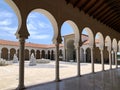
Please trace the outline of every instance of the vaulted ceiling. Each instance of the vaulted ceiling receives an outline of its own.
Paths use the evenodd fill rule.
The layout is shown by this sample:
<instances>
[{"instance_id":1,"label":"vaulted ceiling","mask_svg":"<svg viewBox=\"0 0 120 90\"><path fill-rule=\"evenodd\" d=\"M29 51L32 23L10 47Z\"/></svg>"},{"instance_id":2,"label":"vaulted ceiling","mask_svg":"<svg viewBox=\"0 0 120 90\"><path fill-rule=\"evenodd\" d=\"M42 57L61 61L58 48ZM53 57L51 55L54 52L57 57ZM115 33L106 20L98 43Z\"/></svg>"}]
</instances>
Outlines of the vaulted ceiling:
<instances>
[{"instance_id":1,"label":"vaulted ceiling","mask_svg":"<svg viewBox=\"0 0 120 90\"><path fill-rule=\"evenodd\" d=\"M73 7L75 7L79 8L80 12L81 10L83 11L89 15L103 23L119 32L120 32L120 0L66 0L67 4L69 3L73 5Z\"/></svg>"}]
</instances>

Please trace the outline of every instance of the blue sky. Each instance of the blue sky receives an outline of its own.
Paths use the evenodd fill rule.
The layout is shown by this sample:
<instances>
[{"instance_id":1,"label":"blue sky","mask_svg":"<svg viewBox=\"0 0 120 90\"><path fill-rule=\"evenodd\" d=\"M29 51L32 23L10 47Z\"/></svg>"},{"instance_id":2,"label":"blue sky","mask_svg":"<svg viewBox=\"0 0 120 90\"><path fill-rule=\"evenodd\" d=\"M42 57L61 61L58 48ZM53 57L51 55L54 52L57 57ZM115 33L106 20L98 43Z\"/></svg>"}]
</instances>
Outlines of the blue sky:
<instances>
[{"instance_id":1,"label":"blue sky","mask_svg":"<svg viewBox=\"0 0 120 90\"><path fill-rule=\"evenodd\" d=\"M34 43L47 44L52 44L53 31L53 28L48 18L44 15L40 13L35 12L31 12L28 16L27 21L27 27L30 34L29 38L25 41ZM18 27L18 22L17 17L12 9L4 0L0 0L0 39L8 40L19 41L15 38L17 37L14 35ZM69 24L65 22L62 26L61 29L61 35L63 36L69 34L74 33L72 28Z\"/></svg>"}]
</instances>

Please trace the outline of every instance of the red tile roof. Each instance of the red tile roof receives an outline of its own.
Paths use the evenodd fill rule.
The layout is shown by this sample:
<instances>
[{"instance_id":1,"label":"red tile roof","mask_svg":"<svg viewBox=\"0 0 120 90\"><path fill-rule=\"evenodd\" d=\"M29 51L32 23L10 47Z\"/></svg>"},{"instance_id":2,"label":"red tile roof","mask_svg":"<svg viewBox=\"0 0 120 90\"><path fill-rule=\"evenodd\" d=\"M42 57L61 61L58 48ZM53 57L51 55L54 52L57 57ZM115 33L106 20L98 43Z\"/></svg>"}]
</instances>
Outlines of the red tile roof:
<instances>
[{"instance_id":1,"label":"red tile roof","mask_svg":"<svg viewBox=\"0 0 120 90\"><path fill-rule=\"evenodd\" d=\"M56 46L53 44L48 45L46 44L37 44L29 42L30 43L25 43L26 48L27 47L40 48L54 48ZM6 45L15 46L19 46L19 42L15 41L3 40L0 39L0 45ZM63 44L60 44L60 47L63 47Z\"/></svg>"}]
</instances>

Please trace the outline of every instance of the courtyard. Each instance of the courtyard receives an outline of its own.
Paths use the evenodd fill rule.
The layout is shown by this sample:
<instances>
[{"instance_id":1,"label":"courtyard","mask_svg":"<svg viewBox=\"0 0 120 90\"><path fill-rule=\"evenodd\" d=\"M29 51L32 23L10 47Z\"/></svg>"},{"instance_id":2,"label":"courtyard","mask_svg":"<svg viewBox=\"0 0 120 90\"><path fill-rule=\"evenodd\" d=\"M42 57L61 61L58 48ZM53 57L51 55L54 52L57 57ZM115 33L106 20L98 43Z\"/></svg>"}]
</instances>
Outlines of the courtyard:
<instances>
[{"instance_id":1,"label":"courtyard","mask_svg":"<svg viewBox=\"0 0 120 90\"><path fill-rule=\"evenodd\" d=\"M51 61L50 63L44 64L38 64L35 66L29 66L29 61L25 61L25 86L29 86L33 85L40 84L53 81L55 80L55 61ZM18 63L14 64L6 66L0 66L0 90L8 90L16 88L18 86L19 72L18 74L19 68ZM75 77L77 74L77 63L75 62L66 62L60 61L60 79L70 78L71 77ZM81 75L83 75L91 73L91 63L81 63ZM103 71L102 70L102 65L100 64L95 64L95 72ZM105 70L109 70L110 65L105 64ZM112 66L113 70L115 67L113 64Z\"/></svg>"}]
</instances>

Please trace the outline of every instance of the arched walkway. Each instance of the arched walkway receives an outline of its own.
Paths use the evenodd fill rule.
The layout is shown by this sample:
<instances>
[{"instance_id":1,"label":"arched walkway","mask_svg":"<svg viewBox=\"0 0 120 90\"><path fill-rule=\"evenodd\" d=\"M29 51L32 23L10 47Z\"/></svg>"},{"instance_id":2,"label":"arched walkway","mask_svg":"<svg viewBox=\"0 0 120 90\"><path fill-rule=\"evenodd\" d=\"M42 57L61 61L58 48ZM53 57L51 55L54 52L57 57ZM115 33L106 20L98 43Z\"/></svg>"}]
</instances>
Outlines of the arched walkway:
<instances>
[{"instance_id":1,"label":"arched walkway","mask_svg":"<svg viewBox=\"0 0 120 90\"><path fill-rule=\"evenodd\" d=\"M30 58L29 50L27 49L25 49L25 60L29 60Z\"/></svg>"},{"instance_id":2,"label":"arched walkway","mask_svg":"<svg viewBox=\"0 0 120 90\"><path fill-rule=\"evenodd\" d=\"M3 49L2 47L2 51L1 58L8 60L8 49L4 47Z\"/></svg>"},{"instance_id":3,"label":"arched walkway","mask_svg":"<svg viewBox=\"0 0 120 90\"><path fill-rule=\"evenodd\" d=\"M36 52L36 59L40 59L40 51L38 49Z\"/></svg>"},{"instance_id":4,"label":"arched walkway","mask_svg":"<svg viewBox=\"0 0 120 90\"><path fill-rule=\"evenodd\" d=\"M13 60L14 54L16 54L16 50L13 48L11 48L10 51L10 60Z\"/></svg>"}]
</instances>

